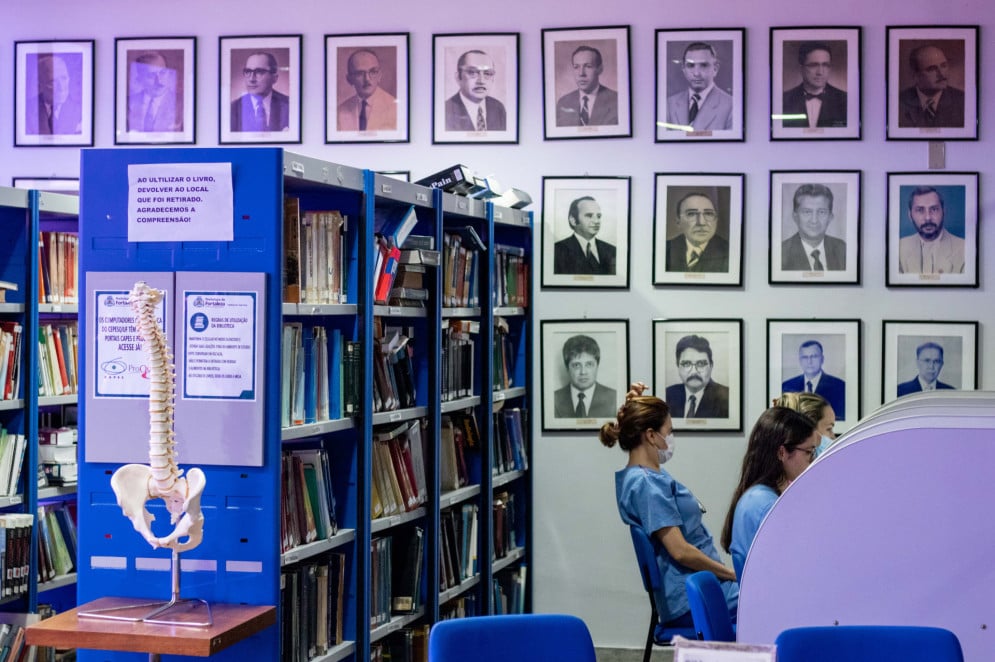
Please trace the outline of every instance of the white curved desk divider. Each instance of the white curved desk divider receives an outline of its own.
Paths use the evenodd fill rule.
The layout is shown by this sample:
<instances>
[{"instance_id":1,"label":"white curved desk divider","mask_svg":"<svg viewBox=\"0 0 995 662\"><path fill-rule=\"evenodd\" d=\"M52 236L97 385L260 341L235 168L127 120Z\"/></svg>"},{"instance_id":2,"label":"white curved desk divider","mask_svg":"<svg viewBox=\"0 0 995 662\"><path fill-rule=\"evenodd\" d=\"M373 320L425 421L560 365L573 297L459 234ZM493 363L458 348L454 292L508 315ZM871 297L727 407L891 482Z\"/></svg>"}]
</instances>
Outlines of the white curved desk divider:
<instances>
[{"instance_id":1,"label":"white curved desk divider","mask_svg":"<svg viewBox=\"0 0 995 662\"><path fill-rule=\"evenodd\" d=\"M800 626L870 624L939 626L952 630L960 640L966 660L990 659L995 643L995 519L991 511L995 504L995 392L950 391L915 394L887 404L862 420L804 472L783 494L761 525L745 564L741 584L737 640L748 643L771 643L783 629Z\"/></svg>"}]
</instances>

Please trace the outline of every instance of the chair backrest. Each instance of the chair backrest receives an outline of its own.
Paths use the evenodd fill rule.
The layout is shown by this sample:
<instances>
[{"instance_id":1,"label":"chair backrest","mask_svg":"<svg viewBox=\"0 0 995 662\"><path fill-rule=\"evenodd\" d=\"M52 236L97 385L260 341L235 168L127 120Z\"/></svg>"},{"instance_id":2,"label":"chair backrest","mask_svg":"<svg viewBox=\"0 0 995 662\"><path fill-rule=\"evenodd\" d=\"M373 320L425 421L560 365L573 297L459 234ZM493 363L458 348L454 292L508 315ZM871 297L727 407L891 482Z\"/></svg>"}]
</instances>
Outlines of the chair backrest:
<instances>
[{"instance_id":1,"label":"chair backrest","mask_svg":"<svg viewBox=\"0 0 995 662\"><path fill-rule=\"evenodd\" d=\"M596 662L596 656L593 641L585 623L575 616L556 614L517 614L510 615L470 617L441 621L432 627L429 637L429 662L462 662L469 659L475 662L548 662L552 660L570 660L574 662Z\"/></svg>"},{"instance_id":2,"label":"chair backrest","mask_svg":"<svg viewBox=\"0 0 995 662\"><path fill-rule=\"evenodd\" d=\"M647 534L639 526L629 525L630 532L644 588L652 597L655 590L661 586L662 579L656 559L656 554L651 541Z\"/></svg>"},{"instance_id":3,"label":"chair backrest","mask_svg":"<svg viewBox=\"0 0 995 662\"><path fill-rule=\"evenodd\" d=\"M715 575L709 571L700 571L689 575L686 579L687 595L693 621L700 638L706 641L720 641L733 642L736 638L724 593Z\"/></svg>"},{"instance_id":4,"label":"chair backrest","mask_svg":"<svg viewBox=\"0 0 995 662\"><path fill-rule=\"evenodd\" d=\"M887 662L892 660L906 662L963 662L963 654L959 641L953 632L941 628L917 626L877 626L856 625L846 626L799 627L783 631L776 639L778 662L826 662L840 660L851 662Z\"/></svg>"}]
</instances>

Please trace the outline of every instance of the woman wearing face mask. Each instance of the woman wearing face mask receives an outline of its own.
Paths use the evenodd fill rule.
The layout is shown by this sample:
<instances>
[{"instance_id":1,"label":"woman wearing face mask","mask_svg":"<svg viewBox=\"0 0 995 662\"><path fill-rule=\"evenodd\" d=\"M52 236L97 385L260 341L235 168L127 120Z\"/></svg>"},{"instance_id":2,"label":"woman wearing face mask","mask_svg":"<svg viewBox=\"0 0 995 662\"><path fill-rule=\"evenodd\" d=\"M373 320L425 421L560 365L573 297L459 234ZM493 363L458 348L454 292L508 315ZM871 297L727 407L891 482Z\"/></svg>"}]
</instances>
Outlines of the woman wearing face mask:
<instances>
[{"instance_id":1,"label":"woman wearing face mask","mask_svg":"<svg viewBox=\"0 0 995 662\"><path fill-rule=\"evenodd\" d=\"M741 576L745 560L761 522L788 485L811 463L820 439L820 434L811 420L791 409L776 406L764 411L752 429L742 466L740 482L734 493L722 532L721 541L724 549L731 554L737 577Z\"/></svg>"},{"instance_id":2,"label":"woman wearing face mask","mask_svg":"<svg viewBox=\"0 0 995 662\"><path fill-rule=\"evenodd\" d=\"M645 384L637 382L632 384L615 422L606 423L601 429L599 437L604 446L612 447L617 443L628 455L628 464L616 474L616 493L620 515L624 523L641 527L653 541L662 578L662 587L656 596L661 624L666 628L693 627L685 587L685 577L699 570L711 570L720 580L730 613L734 618L738 597L738 588L733 571L721 563L711 535L702 521L702 508L691 492L660 466L672 457L675 448L668 405L658 397L640 395L646 388Z\"/></svg>"},{"instance_id":3,"label":"woman wearing face mask","mask_svg":"<svg viewBox=\"0 0 995 662\"><path fill-rule=\"evenodd\" d=\"M826 450L834 443L836 436L833 429L836 421L835 411L825 398L815 393L803 392L789 392L784 394L779 398L774 400L773 404L795 410L810 419L816 426L821 436L821 440L814 457L817 457Z\"/></svg>"}]
</instances>

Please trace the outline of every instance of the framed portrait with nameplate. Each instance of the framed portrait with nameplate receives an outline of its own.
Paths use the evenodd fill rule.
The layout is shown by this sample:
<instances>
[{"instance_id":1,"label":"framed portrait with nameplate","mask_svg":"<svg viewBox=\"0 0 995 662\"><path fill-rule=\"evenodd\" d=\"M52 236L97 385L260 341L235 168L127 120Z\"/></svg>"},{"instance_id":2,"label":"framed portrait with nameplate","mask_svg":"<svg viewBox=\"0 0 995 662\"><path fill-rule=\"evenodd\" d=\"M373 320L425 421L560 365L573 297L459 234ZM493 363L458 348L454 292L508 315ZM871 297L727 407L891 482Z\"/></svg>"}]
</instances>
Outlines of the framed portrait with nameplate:
<instances>
[{"instance_id":1,"label":"framed portrait with nameplate","mask_svg":"<svg viewBox=\"0 0 995 662\"><path fill-rule=\"evenodd\" d=\"M14 106L14 146L93 146L94 70L94 40L48 41L19 41L14 43L15 77Z\"/></svg>"},{"instance_id":2,"label":"framed portrait with nameplate","mask_svg":"<svg viewBox=\"0 0 995 662\"><path fill-rule=\"evenodd\" d=\"M219 144L240 144L301 143L301 57L302 35L269 35L265 36L219 36Z\"/></svg>"},{"instance_id":3,"label":"framed portrait with nameplate","mask_svg":"<svg viewBox=\"0 0 995 662\"><path fill-rule=\"evenodd\" d=\"M653 321L653 377L654 393L665 400L670 407L674 430L689 431L741 431L743 427L743 319L663 319Z\"/></svg>"},{"instance_id":4,"label":"framed portrait with nameplate","mask_svg":"<svg viewBox=\"0 0 995 662\"><path fill-rule=\"evenodd\" d=\"M883 320L882 363L882 404L910 394L940 390L974 390L978 388L978 352L979 323L975 321L935 321Z\"/></svg>"},{"instance_id":5,"label":"framed portrait with nameplate","mask_svg":"<svg viewBox=\"0 0 995 662\"><path fill-rule=\"evenodd\" d=\"M196 142L195 120L196 37L163 37L159 38L119 38L115 40L115 144L192 144Z\"/></svg>"}]
</instances>

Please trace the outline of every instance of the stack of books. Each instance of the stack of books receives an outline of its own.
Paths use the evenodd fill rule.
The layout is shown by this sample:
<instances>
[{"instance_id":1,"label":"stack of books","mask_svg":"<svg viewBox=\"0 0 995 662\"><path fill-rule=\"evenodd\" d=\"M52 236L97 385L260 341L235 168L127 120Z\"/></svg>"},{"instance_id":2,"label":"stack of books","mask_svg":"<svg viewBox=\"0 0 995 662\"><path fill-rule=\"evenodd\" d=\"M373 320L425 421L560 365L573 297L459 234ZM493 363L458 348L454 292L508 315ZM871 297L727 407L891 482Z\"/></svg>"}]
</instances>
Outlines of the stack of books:
<instances>
[{"instance_id":1,"label":"stack of books","mask_svg":"<svg viewBox=\"0 0 995 662\"><path fill-rule=\"evenodd\" d=\"M39 428L39 445L38 449L39 461L46 475L48 485L57 486L76 484L78 480L78 463L77 452L78 430L73 427L63 427L59 428Z\"/></svg>"}]
</instances>

